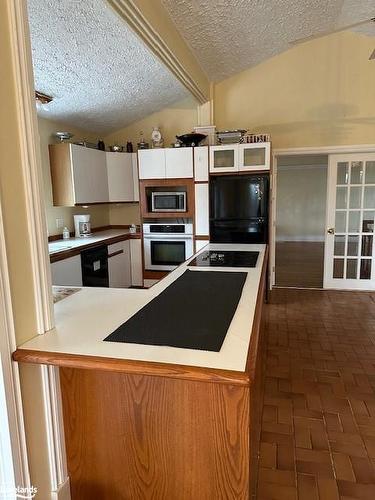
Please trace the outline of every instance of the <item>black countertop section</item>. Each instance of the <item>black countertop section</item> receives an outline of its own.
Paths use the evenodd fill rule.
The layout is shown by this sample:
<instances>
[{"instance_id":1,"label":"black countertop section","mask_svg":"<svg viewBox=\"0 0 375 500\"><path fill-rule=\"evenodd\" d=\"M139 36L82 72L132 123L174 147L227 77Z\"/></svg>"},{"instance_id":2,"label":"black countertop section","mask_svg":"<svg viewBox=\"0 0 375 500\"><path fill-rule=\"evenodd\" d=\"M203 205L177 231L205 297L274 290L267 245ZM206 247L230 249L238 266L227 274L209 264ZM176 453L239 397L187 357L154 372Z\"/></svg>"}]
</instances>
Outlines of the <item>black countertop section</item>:
<instances>
[{"instance_id":1,"label":"black countertop section","mask_svg":"<svg viewBox=\"0 0 375 500\"><path fill-rule=\"evenodd\" d=\"M247 274L246 272L206 271L193 271L187 270L166 289L107 337L103 341L159 345L218 352L221 348L240 299Z\"/></svg>"}]
</instances>

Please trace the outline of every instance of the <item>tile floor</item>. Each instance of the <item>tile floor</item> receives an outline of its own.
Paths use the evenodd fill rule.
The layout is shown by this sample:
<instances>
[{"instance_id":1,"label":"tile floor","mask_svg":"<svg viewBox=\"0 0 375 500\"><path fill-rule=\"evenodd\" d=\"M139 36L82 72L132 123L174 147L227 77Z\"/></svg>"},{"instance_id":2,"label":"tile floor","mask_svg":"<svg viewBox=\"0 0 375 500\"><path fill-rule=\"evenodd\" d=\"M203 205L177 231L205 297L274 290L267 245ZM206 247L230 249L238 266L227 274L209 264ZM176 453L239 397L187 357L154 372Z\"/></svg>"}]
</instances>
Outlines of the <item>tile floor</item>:
<instances>
[{"instance_id":1,"label":"tile floor","mask_svg":"<svg viewBox=\"0 0 375 500\"><path fill-rule=\"evenodd\" d=\"M375 500L375 293L295 290L279 289L272 291L268 312L265 390L262 425L258 495L257 500L350 500L354 499Z\"/></svg>"}]
</instances>

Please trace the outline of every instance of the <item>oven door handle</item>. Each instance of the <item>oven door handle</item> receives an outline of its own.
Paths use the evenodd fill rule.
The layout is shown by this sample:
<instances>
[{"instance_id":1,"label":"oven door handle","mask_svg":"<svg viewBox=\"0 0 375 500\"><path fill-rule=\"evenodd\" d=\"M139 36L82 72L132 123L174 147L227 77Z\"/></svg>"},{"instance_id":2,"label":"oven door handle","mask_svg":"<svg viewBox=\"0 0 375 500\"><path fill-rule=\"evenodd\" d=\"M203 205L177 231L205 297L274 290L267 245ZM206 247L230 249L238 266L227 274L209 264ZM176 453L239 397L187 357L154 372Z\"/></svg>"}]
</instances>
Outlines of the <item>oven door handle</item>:
<instances>
[{"instance_id":1,"label":"oven door handle","mask_svg":"<svg viewBox=\"0 0 375 500\"><path fill-rule=\"evenodd\" d=\"M166 233L166 235L153 235L149 234L143 235L144 239L161 240L192 240L194 236L190 235L186 235L186 234L181 235Z\"/></svg>"}]
</instances>

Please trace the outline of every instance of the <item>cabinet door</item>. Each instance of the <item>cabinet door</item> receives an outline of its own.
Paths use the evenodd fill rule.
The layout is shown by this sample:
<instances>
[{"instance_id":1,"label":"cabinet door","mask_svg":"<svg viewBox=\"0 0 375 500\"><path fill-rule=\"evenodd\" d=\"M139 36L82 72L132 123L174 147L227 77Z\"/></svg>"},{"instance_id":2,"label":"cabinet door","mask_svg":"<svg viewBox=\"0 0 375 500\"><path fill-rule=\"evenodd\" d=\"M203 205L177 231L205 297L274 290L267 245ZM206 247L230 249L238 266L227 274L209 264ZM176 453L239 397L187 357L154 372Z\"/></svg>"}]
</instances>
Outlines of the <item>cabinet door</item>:
<instances>
[{"instance_id":1,"label":"cabinet door","mask_svg":"<svg viewBox=\"0 0 375 500\"><path fill-rule=\"evenodd\" d=\"M195 181L208 181L209 175L208 146L202 146L200 147L194 147L194 173Z\"/></svg>"},{"instance_id":2,"label":"cabinet door","mask_svg":"<svg viewBox=\"0 0 375 500\"><path fill-rule=\"evenodd\" d=\"M185 148L169 148L165 149L166 159L166 178L193 178L193 148L189 147Z\"/></svg>"},{"instance_id":3,"label":"cabinet door","mask_svg":"<svg viewBox=\"0 0 375 500\"><path fill-rule=\"evenodd\" d=\"M59 261L55 262L51 264L51 268L52 284L58 286L82 286L82 280L81 259L80 255L78 255Z\"/></svg>"},{"instance_id":4,"label":"cabinet door","mask_svg":"<svg viewBox=\"0 0 375 500\"><path fill-rule=\"evenodd\" d=\"M108 179L109 201L114 202L119 202L126 201L124 202L134 201L134 192L133 171L132 154L128 153L123 153L107 152L106 156Z\"/></svg>"},{"instance_id":5,"label":"cabinet door","mask_svg":"<svg viewBox=\"0 0 375 500\"><path fill-rule=\"evenodd\" d=\"M243 171L270 170L270 143L255 143L253 144L243 144L239 145L239 170Z\"/></svg>"},{"instance_id":6,"label":"cabinet door","mask_svg":"<svg viewBox=\"0 0 375 500\"><path fill-rule=\"evenodd\" d=\"M238 171L238 144L233 145L214 146L210 147L210 172L212 173L233 172Z\"/></svg>"},{"instance_id":7,"label":"cabinet door","mask_svg":"<svg viewBox=\"0 0 375 500\"><path fill-rule=\"evenodd\" d=\"M195 184L195 235L206 236L209 234L209 194L208 183L204 183L200 184Z\"/></svg>"},{"instance_id":8,"label":"cabinet door","mask_svg":"<svg viewBox=\"0 0 375 500\"><path fill-rule=\"evenodd\" d=\"M140 150L138 151L139 171L139 179L164 179L166 174L165 167L165 149L158 149Z\"/></svg>"},{"instance_id":9,"label":"cabinet door","mask_svg":"<svg viewBox=\"0 0 375 500\"><path fill-rule=\"evenodd\" d=\"M131 239L130 242L131 266L131 282L132 286L143 286L143 275L142 252L142 248L141 239Z\"/></svg>"},{"instance_id":10,"label":"cabinet door","mask_svg":"<svg viewBox=\"0 0 375 500\"><path fill-rule=\"evenodd\" d=\"M208 238L207 240L196 240L195 243L196 252L197 252L206 246L209 242Z\"/></svg>"},{"instance_id":11,"label":"cabinet door","mask_svg":"<svg viewBox=\"0 0 375 500\"><path fill-rule=\"evenodd\" d=\"M131 153L132 160L133 180L133 201L139 201L139 184L138 167L137 154L135 153Z\"/></svg>"},{"instance_id":12,"label":"cabinet door","mask_svg":"<svg viewBox=\"0 0 375 500\"><path fill-rule=\"evenodd\" d=\"M75 145L71 145L71 156L74 182L75 204L104 203L109 201L108 182L106 163L106 155L104 151L93 149Z\"/></svg>"},{"instance_id":13,"label":"cabinet door","mask_svg":"<svg viewBox=\"0 0 375 500\"><path fill-rule=\"evenodd\" d=\"M129 240L124 242L121 242L108 246L108 262L109 284L110 287L121 288L127 288L131 286L130 252Z\"/></svg>"}]
</instances>

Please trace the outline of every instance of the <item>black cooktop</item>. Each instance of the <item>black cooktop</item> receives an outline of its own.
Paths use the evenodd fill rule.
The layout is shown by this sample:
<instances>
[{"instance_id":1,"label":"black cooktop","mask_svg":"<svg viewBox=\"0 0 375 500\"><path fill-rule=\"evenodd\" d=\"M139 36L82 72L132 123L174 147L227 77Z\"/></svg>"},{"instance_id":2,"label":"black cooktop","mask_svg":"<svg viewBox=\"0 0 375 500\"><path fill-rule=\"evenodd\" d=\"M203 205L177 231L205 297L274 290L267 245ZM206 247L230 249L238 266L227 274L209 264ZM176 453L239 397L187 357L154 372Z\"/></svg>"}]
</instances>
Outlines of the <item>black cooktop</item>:
<instances>
[{"instance_id":1,"label":"black cooktop","mask_svg":"<svg viewBox=\"0 0 375 500\"><path fill-rule=\"evenodd\" d=\"M217 251L212 250L208 251L205 251L200 254L189 263L188 266L201 267L256 267L259 252L253 251Z\"/></svg>"}]
</instances>

